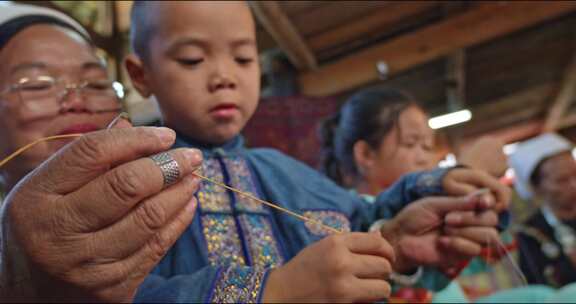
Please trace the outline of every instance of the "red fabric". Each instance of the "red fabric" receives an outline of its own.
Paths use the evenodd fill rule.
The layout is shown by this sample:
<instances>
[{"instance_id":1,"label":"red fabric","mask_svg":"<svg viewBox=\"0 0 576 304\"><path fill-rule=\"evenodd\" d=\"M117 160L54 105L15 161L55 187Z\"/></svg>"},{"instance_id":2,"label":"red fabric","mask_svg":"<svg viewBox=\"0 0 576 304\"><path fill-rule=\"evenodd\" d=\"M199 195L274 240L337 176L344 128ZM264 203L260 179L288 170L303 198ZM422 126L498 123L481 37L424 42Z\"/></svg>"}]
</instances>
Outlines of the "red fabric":
<instances>
[{"instance_id":1,"label":"red fabric","mask_svg":"<svg viewBox=\"0 0 576 304\"><path fill-rule=\"evenodd\" d=\"M256 112L243 131L248 147L270 147L275 148L312 166L317 169L321 156L321 147L318 132L321 122L337 111L336 99L332 97L320 98L301 96L291 96L289 97L275 97L262 100Z\"/></svg>"},{"instance_id":2,"label":"red fabric","mask_svg":"<svg viewBox=\"0 0 576 304\"><path fill-rule=\"evenodd\" d=\"M405 287L401 288L391 295L387 302L390 303L431 303L433 298L433 293L427 289L421 288L415 288Z\"/></svg>"}]
</instances>

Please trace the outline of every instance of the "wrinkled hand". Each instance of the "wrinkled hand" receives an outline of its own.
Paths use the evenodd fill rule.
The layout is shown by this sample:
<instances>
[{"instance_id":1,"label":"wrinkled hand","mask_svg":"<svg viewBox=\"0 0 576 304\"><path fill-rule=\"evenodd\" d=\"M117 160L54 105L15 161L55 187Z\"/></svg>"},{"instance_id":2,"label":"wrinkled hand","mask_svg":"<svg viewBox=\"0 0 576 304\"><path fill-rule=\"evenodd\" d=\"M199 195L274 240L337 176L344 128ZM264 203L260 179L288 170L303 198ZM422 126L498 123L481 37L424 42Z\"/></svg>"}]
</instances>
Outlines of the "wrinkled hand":
<instances>
[{"instance_id":1,"label":"wrinkled hand","mask_svg":"<svg viewBox=\"0 0 576 304\"><path fill-rule=\"evenodd\" d=\"M505 156L503 149L505 143L496 137L486 136L477 140L463 151L458 158L460 163L464 164L472 168L484 171L495 177L501 177L505 172L508 167L506 154Z\"/></svg>"},{"instance_id":2,"label":"wrinkled hand","mask_svg":"<svg viewBox=\"0 0 576 304\"><path fill-rule=\"evenodd\" d=\"M390 286L386 280L389 276L391 271L390 261L394 261L394 253L387 241L381 237L379 233L347 233L327 237L322 240L307 247L285 265L272 271L269 276L262 299L264 303L273 302L293 303L298 302L372 302L387 298L390 293Z\"/></svg>"},{"instance_id":3,"label":"wrinkled hand","mask_svg":"<svg viewBox=\"0 0 576 304\"><path fill-rule=\"evenodd\" d=\"M169 149L175 140L174 132L165 128L140 127L115 129L88 134L70 144L24 179L7 197L2 216L3 276L9 279L3 282L2 292L11 291L4 298L16 297L17 290L25 292L26 300L79 301L103 301L112 302L131 301L140 284L193 219L196 203L193 195L199 182L189 174L201 164L201 154L191 149L177 149L170 152L179 165L182 179L177 183L163 190L163 172L147 156Z\"/></svg>"},{"instance_id":4,"label":"wrinkled hand","mask_svg":"<svg viewBox=\"0 0 576 304\"><path fill-rule=\"evenodd\" d=\"M511 198L512 193L510 188L502 184L494 177L480 170L461 168L457 168L449 171L443 179L443 188L448 195L455 196L466 196L471 195L482 189L488 189L494 198L494 205L492 207L498 212L502 211L508 208Z\"/></svg>"},{"instance_id":5,"label":"wrinkled hand","mask_svg":"<svg viewBox=\"0 0 576 304\"><path fill-rule=\"evenodd\" d=\"M382 236L390 241L395 250L397 259L393 266L396 272L405 272L415 268L420 265L431 266L447 271L462 262L480 254L482 247L498 239L498 233L495 227L499 221L495 211L489 209L491 203L482 196L456 197L430 197L422 199L409 205L393 218L381 227Z\"/></svg>"}]
</instances>

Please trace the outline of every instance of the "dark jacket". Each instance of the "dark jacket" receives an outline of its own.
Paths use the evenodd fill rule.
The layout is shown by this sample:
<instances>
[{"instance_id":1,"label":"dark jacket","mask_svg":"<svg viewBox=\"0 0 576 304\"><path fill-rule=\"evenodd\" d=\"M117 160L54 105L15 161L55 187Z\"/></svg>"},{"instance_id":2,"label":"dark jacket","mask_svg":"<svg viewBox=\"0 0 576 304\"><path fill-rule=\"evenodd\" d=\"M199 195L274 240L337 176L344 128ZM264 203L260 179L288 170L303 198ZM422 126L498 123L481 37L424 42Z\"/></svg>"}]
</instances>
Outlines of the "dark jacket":
<instances>
[{"instance_id":1,"label":"dark jacket","mask_svg":"<svg viewBox=\"0 0 576 304\"><path fill-rule=\"evenodd\" d=\"M520 267L526 278L529 284L543 284L556 287L560 287L576 281L576 267L570 259L564 253L561 245L554 235L554 230L547 222L541 210L540 210L527 221L518 234L519 257Z\"/></svg>"}]
</instances>

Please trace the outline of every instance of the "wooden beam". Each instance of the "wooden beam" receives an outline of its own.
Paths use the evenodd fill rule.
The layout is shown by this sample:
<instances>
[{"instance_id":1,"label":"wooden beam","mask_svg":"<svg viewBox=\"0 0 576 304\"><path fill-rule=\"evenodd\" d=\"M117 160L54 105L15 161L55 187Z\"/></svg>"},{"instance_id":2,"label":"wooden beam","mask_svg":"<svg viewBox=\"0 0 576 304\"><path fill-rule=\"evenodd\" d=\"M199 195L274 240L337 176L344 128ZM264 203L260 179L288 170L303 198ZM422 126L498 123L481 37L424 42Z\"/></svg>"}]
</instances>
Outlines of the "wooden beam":
<instances>
[{"instance_id":1,"label":"wooden beam","mask_svg":"<svg viewBox=\"0 0 576 304\"><path fill-rule=\"evenodd\" d=\"M488 117L495 117L499 113L512 113L504 117L467 125L463 145L465 146L479 137L485 135L495 136L506 142L512 142L538 135L544 127L545 119L537 117L533 118L539 107L546 106L548 100L554 96L554 93L558 91L559 85L555 83L545 83L495 101L474 109L473 110L477 118L484 119ZM570 113L561 117L556 130L559 130L576 126L576 113ZM518 109L519 104L523 109Z\"/></svg>"},{"instance_id":2,"label":"wooden beam","mask_svg":"<svg viewBox=\"0 0 576 304\"><path fill-rule=\"evenodd\" d=\"M547 101L553 96L557 90L557 84L553 83L546 83L529 88L489 102L484 103L480 106L472 107L473 119L468 123L458 128L463 128L463 135L467 137L484 133L490 130L506 125L514 124L527 119L531 119L543 110Z\"/></svg>"},{"instance_id":3,"label":"wooden beam","mask_svg":"<svg viewBox=\"0 0 576 304\"><path fill-rule=\"evenodd\" d=\"M438 4L434 1L403 1L391 3L387 6L381 8L369 15L355 21L319 34L311 37L308 41L311 49L315 51L319 51L327 48L348 42L373 31L379 31L384 30L402 20L412 17L429 9Z\"/></svg>"},{"instance_id":4,"label":"wooden beam","mask_svg":"<svg viewBox=\"0 0 576 304\"><path fill-rule=\"evenodd\" d=\"M322 67L316 71L304 73L299 77L301 92L306 95L315 96L324 96L338 93L355 88L361 85L378 79L378 75L375 65L378 61L386 61L392 75L429 61L445 56L457 50L479 44L487 41L571 12L576 11L576 2L551 1L543 2L523 2L495 2L484 5L430 26L411 34L405 35L357 53L334 63Z\"/></svg>"},{"instance_id":5,"label":"wooden beam","mask_svg":"<svg viewBox=\"0 0 576 304\"><path fill-rule=\"evenodd\" d=\"M286 53L291 62L300 70L312 70L318 67L316 59L314 55L298 31L280 7L277 1L249 1L256 17L260 23Z\"/></svg>"},{"instance_id":6,"label":"wooden beam","mask_svg":"<svg viewBox=\"0 0 576 304\"><path fill-rule=\"evenodd\" d=\"M549 111L544 124L543 132L554 132L560 125L562 117L576 97L576 52L575 52L568 66L565 71L563 80L558 94L552 106Z\"/></svg>"},{"instance_id":7,"label":"wooden beam","mask_svg":"<svg viewBox=\"0 0 576 304\"><path fill-rule=\"evenodd\" d=\"M510 143L525 139L539 134L543 124L543 119L532 119L530 120L526 120L515 124L511 126L500 128L483 133L482 136L491 136L499 139L506 143ZM466 147L474 143L478 139L480 135L475 135L466 137L462 142L462 148Z\"/></svg>"}]
</instances>

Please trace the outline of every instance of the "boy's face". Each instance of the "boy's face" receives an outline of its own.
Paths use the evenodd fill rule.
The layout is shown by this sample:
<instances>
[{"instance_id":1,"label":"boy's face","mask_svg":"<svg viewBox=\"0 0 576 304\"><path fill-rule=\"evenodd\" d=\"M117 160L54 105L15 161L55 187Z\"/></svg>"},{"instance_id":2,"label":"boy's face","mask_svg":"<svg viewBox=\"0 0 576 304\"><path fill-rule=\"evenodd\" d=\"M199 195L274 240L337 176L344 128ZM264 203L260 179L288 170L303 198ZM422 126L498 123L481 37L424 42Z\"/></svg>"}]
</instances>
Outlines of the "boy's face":
<instances>
[{"instance_id":1,"label":"boy's face","mask_svg":"<svg viewBox=\"0 0 576 304\"><path fill-rule=\"evenodd\" d=\"M133 78L137 87L144 95L151 94L155 95L160 105L165 124L194 139L213 144L222 144L238 134L256 109L259 97L260 81L260 71L255 34L255 26L250 10L244 2L163 2L154 4L152 17L155 30L149 43L149 58L141 67L141 79Z\"/></svg>"}]
</instances>

